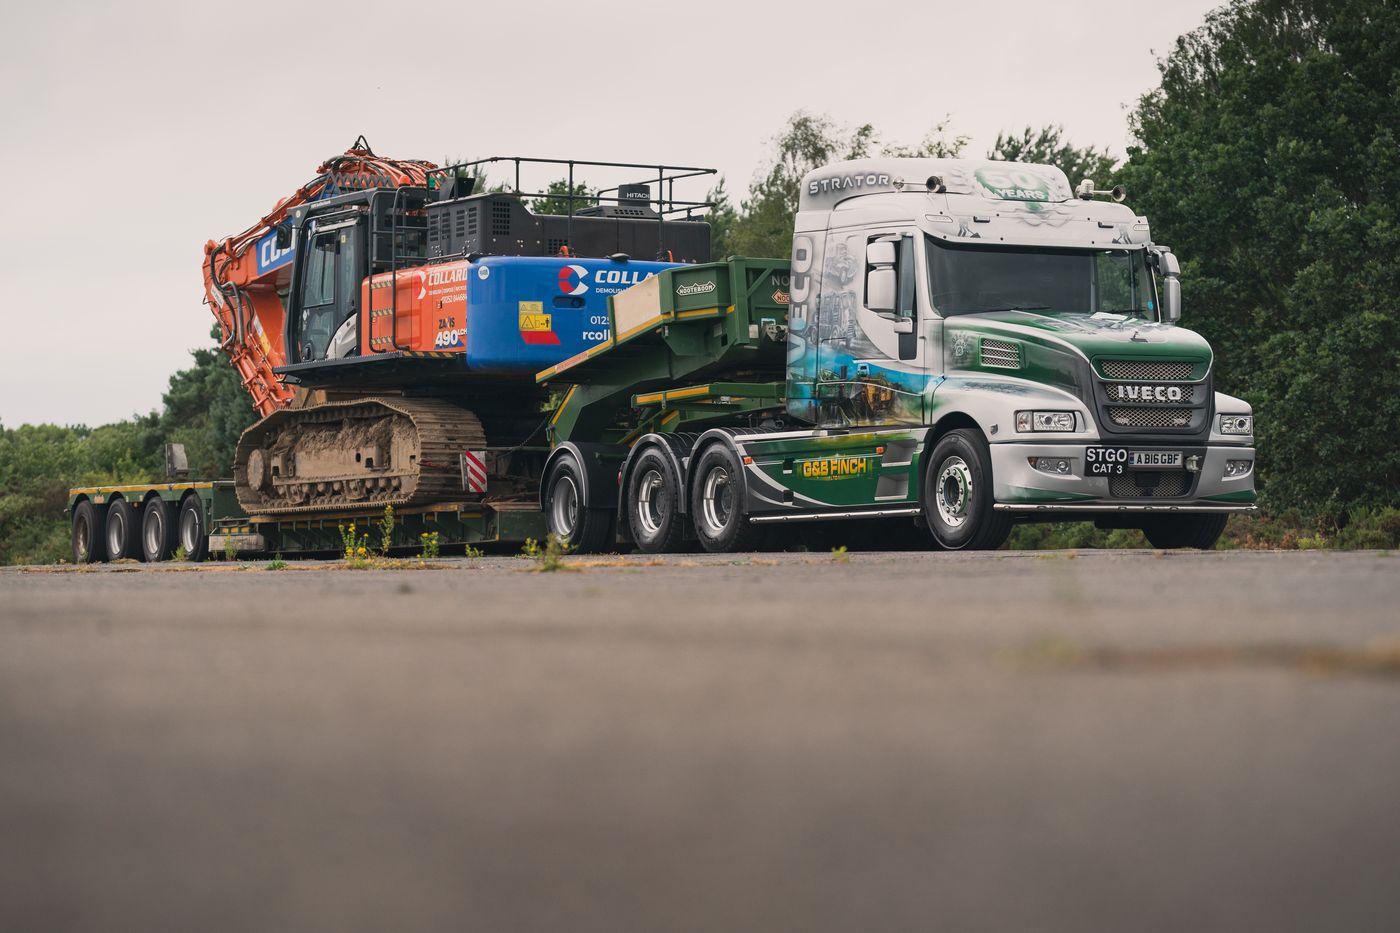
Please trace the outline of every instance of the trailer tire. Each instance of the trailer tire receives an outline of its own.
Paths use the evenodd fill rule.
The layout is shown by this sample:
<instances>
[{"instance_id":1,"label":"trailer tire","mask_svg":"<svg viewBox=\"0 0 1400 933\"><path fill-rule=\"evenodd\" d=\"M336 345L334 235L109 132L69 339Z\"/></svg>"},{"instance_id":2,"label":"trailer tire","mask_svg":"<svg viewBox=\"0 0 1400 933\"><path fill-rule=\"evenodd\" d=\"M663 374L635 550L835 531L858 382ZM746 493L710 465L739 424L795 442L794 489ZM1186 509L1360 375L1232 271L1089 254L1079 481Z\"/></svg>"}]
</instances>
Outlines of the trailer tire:
<instances>
[{"instance_id":1,"label":"trailer tire","mask_svg":"<svg viewBox=\"0 0 1400 933\"><path fill-rule=\"evenodd\" d=\"M589 508L585 502L582 472L572 456L562 456L551 471L545 493L544 506L547 530L575 553L595 553L605 549L610 542L614 510Z\"/></svg>"},{"instance_id":2,"label":"trailer tire","mask_svg":"<svg viewBox=\"0 0 1400 933\"><path fill-rule=\"evenodd\" d=\"M141 546L142 558L147 562L159 562L168 560L173 552L175 544L175 530L170 505L158 496L153 496L148 501L143 511L141 521Z\"/></svg>"},{"instance_id":3,"label":"trailer tire","mask_svg":"<svg viewBox=\"0 0 1400 933\"><path fill-rule=\"evenodd\" d=\"M1196 548L1202 550L1212 550L1225 528L1229 517L1225 515L1198 514L1157 516L1143 522L1142 532L1155 549Z\"/></svg>"},{"instance_id":4,"label":"trailer tire","mask_svg":"<svg viewBox=\"0 0 1400 933\"><path fill-rule=\"evenodd\" d=\"M134 507L124 499L114 499L109 503L105 525L105 540L107 559L113 561L138 558L140 554L140 533L139 522Z\"/></svg>"},{"instance_id":5,"label":"trailer tire","mask_svg":"<svg viewBox=\"0 0 1400 933\"><path fill-rule=\"evenodd\" d=\"M684 517L679 510L681 484L668 459L661 451L653 447L641 452L630 472L626 500L627 522L637 546L646 553L662 553L679 550L684 539Z\"/></svg>"},{"instance_id":6,"label":"trailer tire","mask_svg":"<svg viewBox=\"0 0 1400 933\"><path fill-rule=\"evenodd\" d=\"M990 452L986 441L978 430L959 429L951 431L939 438L927 460L924 474L923 503L925 518L937 544L947 550L994 550L1004 543L1011 529L1011 518L994 510L994 503Z\"/></svg>"},{"instance_id":7,"label":"trailer tire","mask_svg":"<svg viewBox=\"0 0 1400 933\"><path fill-rule=\"evenodd\" d=\"M177 528L177 540L179 547L184 548L186 560L192 562L203 562L208 556L208 536L206 531L202 505L198 495L187 495L182 501L179 508Z\"/></svg>"},{"instance_id":8,"label":"trailer tire","mask_svg":"<svg viewBox=\"0 0 1400 933\"><path fill-rule=\"evenodd\" d=\"M755 550L759 546L762 529L750 522L744 509L743 488L740 479L743 468L734 452L722 443L715 443L704 449L693 472L690 512L698 539L706 551L718 553Z\"/></svg>"},{"instance_id":9,"label":"trailer tire","mask_svg":"<svg viewBox=\"0 0 1400 933\"><path fill-rule=\"evenodd\" d=\"M79 564L99 562L106 560L105 539L105 516L102 509L89 500L84 500L76 505L73 514L71 543L74 563Z\"/></svg>"}]
</instances>

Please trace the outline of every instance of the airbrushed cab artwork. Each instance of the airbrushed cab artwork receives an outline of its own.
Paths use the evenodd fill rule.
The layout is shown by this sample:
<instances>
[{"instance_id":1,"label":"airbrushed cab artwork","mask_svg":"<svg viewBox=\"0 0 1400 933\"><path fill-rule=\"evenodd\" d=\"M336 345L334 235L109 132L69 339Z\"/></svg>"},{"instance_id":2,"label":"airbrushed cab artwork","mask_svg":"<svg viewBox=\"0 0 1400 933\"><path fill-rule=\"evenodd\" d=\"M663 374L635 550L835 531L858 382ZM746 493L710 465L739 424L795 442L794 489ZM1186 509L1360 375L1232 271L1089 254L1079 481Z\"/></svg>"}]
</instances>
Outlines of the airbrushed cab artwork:
<instances>
[{"instance_id":1,"label":"airbrushed cab artwork","mask_svg":"<svg viewBox=\"0 0 1400 933\"><path fill-rule=\"evenodd\" d=\"M619 526L644 550L667 550L691 534L709 551L753 547L764 525L888 518L891 540L917 527L943 549L995 549L1018 520L1087 519L1106 527L1140 527L1156 547L1212 547L1230 513L1255 509L1252 411L1246 402L1213 391L1213 351L1199 335L1180 327L1179 265L1168 247L1152 243L1148 222L1123 205L1124 191L1096 191L1088 179L1073 189L1061 170L1045 165L934 159L873 159L834 164L808 174L802 183L790 267L774 263L766 278L747 260L670 270L610 301L610 313L633 324L618 338L540 376L576 385L559 412L553 473L547 473L542 502L554 533L577 541L574 516L594 512L556 508L554 482L575 483L589 457L621 463L619 491L594 492L583 505L619 509ZM654 417L626 437L626 448L572 444L590 400L606 397L598 382L629 385L634 405L657 405ZM606 361L636 336L653 342L654 372L616 379ZM734 381L688 386L686 374ZM686 304L702 286L711 293L691 311ZM785 381L762 386L760 378L785 372ZM786 361L768 370L766 362L781 349Z\"/></svg>"},{"instance_id":2,"label":"airbrushed cab artwork","mask_svg":"<svg viewBox=\"0 0 1400 933\"><path fill-rule=\"evenodd\" d=\"M1085 513L1105 524L1143 527L1159 543L1213 544L1227 512L1253 504L1252 412L1247 402L1212 391L1212 351L1201 337L1177 325L1181 306L1177 261L1168 248L1151 242L1148 222L1122 204L1124 191L1094 192L1091 182L1073 190L1061 170L1045 165L951 160L864 160L828 166L804 178L794 234L787 409L855 456L872 456L861 443L884 447L876 471L885 482L871 503L921 499L933 535L945 546L996 546L1017 514ZM890 452L911 465L889 474Z\"/></svg>"}]
</instances>

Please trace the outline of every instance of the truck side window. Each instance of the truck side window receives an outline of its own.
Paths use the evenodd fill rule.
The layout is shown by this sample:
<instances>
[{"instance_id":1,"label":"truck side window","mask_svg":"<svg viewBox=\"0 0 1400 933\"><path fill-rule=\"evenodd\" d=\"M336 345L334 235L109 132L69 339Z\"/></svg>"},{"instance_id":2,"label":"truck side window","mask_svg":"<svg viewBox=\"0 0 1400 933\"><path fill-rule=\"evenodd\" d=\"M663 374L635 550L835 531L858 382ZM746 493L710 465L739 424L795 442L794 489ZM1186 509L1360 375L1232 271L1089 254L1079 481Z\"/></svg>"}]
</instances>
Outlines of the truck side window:
<instances>
[{"instance_id":1,"label":"truck side window","mask_svg":"<svg viewBox=\"0 0 1400 933\"><path fill-rule=\"evenodd\" d=\"M898 244L896 268L898 286L896 312L900 317L911 318L916 317L916 282L914 240L912 236L903 236Z\"/></svg>"}]
</instances>

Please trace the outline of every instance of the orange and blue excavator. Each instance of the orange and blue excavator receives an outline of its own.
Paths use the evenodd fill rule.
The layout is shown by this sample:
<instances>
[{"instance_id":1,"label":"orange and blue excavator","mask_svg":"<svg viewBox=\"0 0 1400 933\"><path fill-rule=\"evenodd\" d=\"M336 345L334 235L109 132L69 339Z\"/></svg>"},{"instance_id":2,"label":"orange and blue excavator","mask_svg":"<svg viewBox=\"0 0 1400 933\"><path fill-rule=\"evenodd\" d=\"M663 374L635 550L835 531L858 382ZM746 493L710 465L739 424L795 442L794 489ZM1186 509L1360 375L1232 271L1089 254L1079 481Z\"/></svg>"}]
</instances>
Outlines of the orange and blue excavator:
<instances>
[{"instance_id":1,"label":"orange and blue excavator","mask_svg":"<svg viewBox=\"0 0 1400 933\"><path fill-rule=\"evenodd\" d=\"M239 440L234 471L239 502L252 515L428 503L462 492L519 498L537 485L547 446L533 446L549 397L534 375L609 341L608 297L677 264L709 261L709 225L693 216L708 204L675 199L676 182L713 174L711 168L499 156L440 168L430 161L380 158L361 136L349 150L322 163L312 178L241 234L205 246L204 279L208 303L221 327L221 344L262 418ZM521 190L521 168L562 174L565 194ZM633 181L593 193L575 173L601 169L632 174ZM486 167L514 169L514 185L479 192ZM563 213L546 212L563 201Z\"/></svg>"}]
</instances>

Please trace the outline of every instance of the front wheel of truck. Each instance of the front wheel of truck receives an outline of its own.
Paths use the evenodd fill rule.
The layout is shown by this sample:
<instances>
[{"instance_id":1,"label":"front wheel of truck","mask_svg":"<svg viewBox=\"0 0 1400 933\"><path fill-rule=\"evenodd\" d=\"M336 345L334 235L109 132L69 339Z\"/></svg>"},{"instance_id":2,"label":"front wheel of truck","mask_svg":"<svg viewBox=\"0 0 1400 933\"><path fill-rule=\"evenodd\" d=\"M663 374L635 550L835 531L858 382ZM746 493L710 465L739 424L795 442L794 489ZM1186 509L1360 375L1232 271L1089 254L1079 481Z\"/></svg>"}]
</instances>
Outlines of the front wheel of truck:
<instances>
[{"instance_id":1,"label":"front wheel of truck","mask_svg":"<svg viewBox=\"0 0 1400 933\"><path fill-rule=\"evenodd\" d=\"M1209 514L1187 514L1183 515L1155 516L1144 521L1141 529L1151 545L1159 549L1195 548L1208 551L1213 548L1226 527L1228 516Z\"/></svg>"},{"instance_id":2,"label":"front wheel of truck","mask_svg":"<svg viewBox=\"0 0 1400 933\"><path fill-rule=\"evenodd\" d=\"M990 451L985 440L977 430L959 429L943 435L936 443L926 461L923 491L923 507L926 521L938 545L947 550L992 550L1001 546L1009 535L1012 523L1009 517L994 510Z\"/></svg>"}]
</instances>

